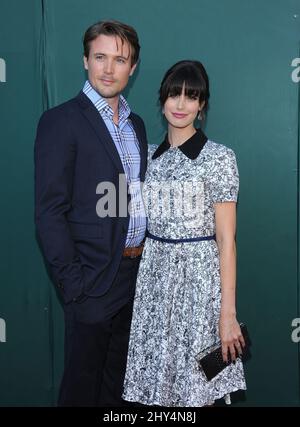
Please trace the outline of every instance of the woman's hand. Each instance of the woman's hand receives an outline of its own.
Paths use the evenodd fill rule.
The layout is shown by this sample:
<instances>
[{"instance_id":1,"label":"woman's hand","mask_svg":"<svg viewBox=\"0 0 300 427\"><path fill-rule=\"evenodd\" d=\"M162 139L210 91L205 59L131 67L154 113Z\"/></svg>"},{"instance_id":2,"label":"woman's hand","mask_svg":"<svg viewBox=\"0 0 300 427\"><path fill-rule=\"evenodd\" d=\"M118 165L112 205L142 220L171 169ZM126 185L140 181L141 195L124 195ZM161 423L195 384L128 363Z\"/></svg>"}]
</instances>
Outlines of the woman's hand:
<instances>
[{"instance_id":1,"label":"woman's hand","mask_svg":"<svg viewBox=\"0 0 300 427\"><path fill-rule=\"evenodd\" d=\"M239 323L237 321L235 316L231 316L221 315L219 323L219 331L222 347L222 354L224 362L235 361L237 356L242 354L242 350L245 346L245 342L241 331ZM229 353L230 357L227 357Z\"/></svg>"}]
</instances>

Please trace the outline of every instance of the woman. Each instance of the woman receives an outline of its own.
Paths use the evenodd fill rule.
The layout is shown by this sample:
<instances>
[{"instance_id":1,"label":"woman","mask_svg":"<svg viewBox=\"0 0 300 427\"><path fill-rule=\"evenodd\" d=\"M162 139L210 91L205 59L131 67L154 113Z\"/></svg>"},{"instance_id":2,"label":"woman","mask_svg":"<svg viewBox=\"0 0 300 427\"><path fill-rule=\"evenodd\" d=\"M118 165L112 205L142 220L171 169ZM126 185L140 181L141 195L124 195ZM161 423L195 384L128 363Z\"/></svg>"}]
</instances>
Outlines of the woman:
<instances>
[{"instance_id":1,"label":"woman","mask_svg":"<svg viewBox=\"0 0 300 427\"><path fill-rule=\"evenodd\" d=\"M180 61L168 70L162 81L159 94L163 113L168 123L168 133L162 145L150 147L149 163L143 193L148 214L148 233L138 275L123 396L125 400L151 405L196 407L213 404L216 399L227 397L233 391L246 388L241 359L236 357L245 344L236 316L235 297L236 263L235 240L236 209L239 181L235 155L231 149L207 139L202 130L194 127L194 120L202 117L207 108L209 96L209 81L203 65L196 61ZM209 382L197 364L197 355L221 341L223 359L235 361Z\"/></svg>"}]
</instances>

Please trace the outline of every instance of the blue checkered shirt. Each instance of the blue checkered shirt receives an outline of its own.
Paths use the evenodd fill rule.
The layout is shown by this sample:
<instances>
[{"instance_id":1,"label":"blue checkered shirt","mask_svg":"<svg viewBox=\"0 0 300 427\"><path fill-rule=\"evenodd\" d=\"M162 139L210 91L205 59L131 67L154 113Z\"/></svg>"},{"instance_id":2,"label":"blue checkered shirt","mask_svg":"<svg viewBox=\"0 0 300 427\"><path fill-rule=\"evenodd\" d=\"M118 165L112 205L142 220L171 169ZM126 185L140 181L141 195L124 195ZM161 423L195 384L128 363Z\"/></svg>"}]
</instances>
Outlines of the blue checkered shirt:
<instances>
[{"instance_id":1,"label":"blue checkered shirt","mask_svg":"<svg viewBox=\"0 0 300 427\"><path fill-rule=\"evenodd\" d=\"M129 116L131 112L130 108L122 94L119 99L119 123L117 126L113 120L113 111L105 99L100 96L93 88L88 80L87 80L84 86L83 91L97 109L105 123L115 144L121 160L129 188L131 199L129 213L130 214L128 231L126 241L126 247L132 247L139 246L144 238L146 229L146 216L141 192L140 171L140 150L138 140Z\"/></svg>"}]
</instances>

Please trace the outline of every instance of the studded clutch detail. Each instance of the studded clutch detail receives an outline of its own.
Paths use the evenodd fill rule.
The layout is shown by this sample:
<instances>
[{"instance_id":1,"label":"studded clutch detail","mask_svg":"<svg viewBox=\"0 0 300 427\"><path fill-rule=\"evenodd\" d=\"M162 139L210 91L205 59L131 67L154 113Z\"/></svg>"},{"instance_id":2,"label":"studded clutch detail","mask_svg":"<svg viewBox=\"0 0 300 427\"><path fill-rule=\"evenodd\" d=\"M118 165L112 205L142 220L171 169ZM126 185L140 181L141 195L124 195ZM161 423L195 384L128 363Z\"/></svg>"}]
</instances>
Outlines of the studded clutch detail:
<instances>
[{"instance_id":1,"label":"studded clutch detail","mask_svg":"<svg viewBox=\"0 0 300 427\"><path fill-rule=\"evenodd\" d=\"M216 346L212 347L210 352L207 355L207 350L205 356L202 357L203 352L196 357L199 365L199 368L203 371L206 376L208 381L212 379L220 372L232 363L231 361L225 362L223 361L222 352L222 348L220 344ZM245 342L245 347L241 350L243 350L243 354L238 356L244 360L245 355L248 354L249 344L250 346L250 341L247 329L245 324L241 323L240 326L243 337Z\"/></svg>"}]
</instances>

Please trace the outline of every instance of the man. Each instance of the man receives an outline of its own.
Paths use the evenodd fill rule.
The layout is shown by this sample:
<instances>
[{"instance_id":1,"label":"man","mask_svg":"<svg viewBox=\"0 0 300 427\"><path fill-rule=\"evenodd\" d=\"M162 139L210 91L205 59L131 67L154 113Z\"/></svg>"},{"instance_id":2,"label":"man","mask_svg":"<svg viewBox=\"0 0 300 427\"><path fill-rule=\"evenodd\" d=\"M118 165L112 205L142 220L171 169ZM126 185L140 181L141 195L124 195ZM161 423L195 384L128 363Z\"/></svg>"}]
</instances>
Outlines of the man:
<instances>
[{"instance_id":1,"label":"man","mask_svg":"<svg viewBox=\"0 0 300 427\"><path fill-rule=\"evenodd\" d=\"M146 223L141 196L141 186L146 170L147 146L145 129L142 119L132 112L121 94L136 67L140 48L136 31L131 27L116 20L96 23L86 31L84 38L84 65L89 77L83 89L77 97L44 113L38 125L35 149L35 216L38 235L55 284L63 300L65 315L65 368L58 402L59 406L121 406L125 404L121 397L125 368L136 276L143 245ZM127 212L128 202L131 209Z\"/></svg>"}]
</instances>

